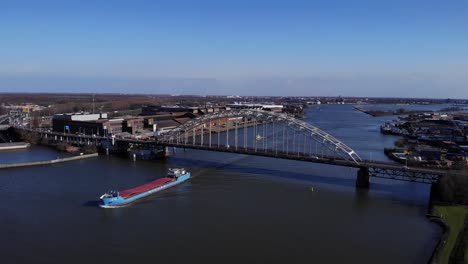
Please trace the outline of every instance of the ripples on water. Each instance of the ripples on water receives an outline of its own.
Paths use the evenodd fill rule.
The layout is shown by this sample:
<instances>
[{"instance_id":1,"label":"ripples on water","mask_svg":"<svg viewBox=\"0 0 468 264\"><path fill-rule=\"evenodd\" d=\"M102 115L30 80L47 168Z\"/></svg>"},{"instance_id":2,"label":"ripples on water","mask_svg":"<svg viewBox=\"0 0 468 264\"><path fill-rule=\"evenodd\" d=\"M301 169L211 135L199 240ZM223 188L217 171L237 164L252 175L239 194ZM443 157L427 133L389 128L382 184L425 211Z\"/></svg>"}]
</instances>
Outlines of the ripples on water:
<instances>
[{"instance_id":1,"label":"ripples on water","mask_svg":"<svg viewBox=\"0 0 468 264\"><path fill-rule=\"evenodd\" d=\"M0 192L2 263L95 263L99 262L122 263L149 262L172 263L402 263L421 263L427 261L439 235L438 228L425 219L429 185L373 179L370 191L357 191L354 187L355 172L351 169L308 163L223 153L178 150L176 154L163 161L133 161L112 157L102 157L55 165L4 170L0 170ZM355 149L365 158L385 160L382 149L393 144L395 137L380 135L377 127L389 117L373 118L348 107L331 105L307 110L306 120L329 132ZM188 182L163 192L131 206L115 210L104 210L95 206L99 195L109 189L122 189L142 184L164 175L167 167L183 166L192 170L194 178ZM1 163L20 161L29 158L47 159L56 155L51 149L35 148L20 155L0 153Z\"/></svg>"}]
</instances>

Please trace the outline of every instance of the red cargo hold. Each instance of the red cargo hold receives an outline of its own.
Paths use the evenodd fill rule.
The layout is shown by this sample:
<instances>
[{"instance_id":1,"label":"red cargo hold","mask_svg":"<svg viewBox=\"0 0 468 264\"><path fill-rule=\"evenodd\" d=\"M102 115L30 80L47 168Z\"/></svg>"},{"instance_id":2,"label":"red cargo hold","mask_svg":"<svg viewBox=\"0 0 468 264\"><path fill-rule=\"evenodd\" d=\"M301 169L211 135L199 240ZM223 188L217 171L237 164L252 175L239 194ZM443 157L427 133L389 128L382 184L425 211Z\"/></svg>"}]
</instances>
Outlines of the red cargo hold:
<instances>
[{"instance_id":1,"label":"red cargo hold","mask_svg":"<svg viewBox=\"0 0 468 264\"><path fill-rule=\"evenodd\" d=\"M149 183L140 186L125 190L119 192L120 196L125 199L145 192L164 185L169 183L175 181L176 179L168 177L163 177L165 178L158 179Z\"/></svg>"}]
</instances>

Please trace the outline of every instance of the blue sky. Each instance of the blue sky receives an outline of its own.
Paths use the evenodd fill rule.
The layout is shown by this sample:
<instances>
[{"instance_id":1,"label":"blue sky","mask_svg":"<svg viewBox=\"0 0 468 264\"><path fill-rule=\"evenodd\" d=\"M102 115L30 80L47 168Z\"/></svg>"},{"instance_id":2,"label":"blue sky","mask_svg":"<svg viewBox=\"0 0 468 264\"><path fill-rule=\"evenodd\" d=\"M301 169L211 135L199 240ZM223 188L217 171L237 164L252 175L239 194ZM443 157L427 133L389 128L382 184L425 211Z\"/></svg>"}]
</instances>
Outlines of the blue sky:
<instances>
[{"instance_id":1,"label":"blue sky","mask_svg":"<svg viewBox=\"0 0 468 264\"><path fill-rule=\"evenodd\" d=\"M205 1L201 0L185 1L119 1L115 0L75 1L70 0L50 1L0 0L0 92L94 92L197 94L282 95L318 95L468 98L468 1L393 0L389 1L242 1Z\"/></svg>"}]
</instances>

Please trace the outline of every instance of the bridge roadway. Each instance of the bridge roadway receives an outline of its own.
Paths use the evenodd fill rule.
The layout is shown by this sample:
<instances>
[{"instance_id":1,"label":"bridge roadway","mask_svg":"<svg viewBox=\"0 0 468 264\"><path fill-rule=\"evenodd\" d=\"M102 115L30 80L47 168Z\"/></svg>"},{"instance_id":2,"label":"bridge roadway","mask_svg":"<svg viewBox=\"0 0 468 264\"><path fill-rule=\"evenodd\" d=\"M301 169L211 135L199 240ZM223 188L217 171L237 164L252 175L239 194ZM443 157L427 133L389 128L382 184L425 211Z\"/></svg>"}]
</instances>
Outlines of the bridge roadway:
<instances>
[{"instance_id":1,"label":"bridge roadway","mask_svg":"<svg viewBox=\"0 0 468 264\"><path fill-rule=\"evenodd\" d=\"M0 123L2 123L6 121L7 119L8 121L10 117L11 116L7 114L5 115L0 115Z\"/></svg>"},{"instance_id":2,"label":"bridge roadway","mask_svg":"<svg viewBox=\"0 0 468 264\"><path fill-rule=\"evenodd\" d=\"M11 123L10 125L11 120L19 116L15 115L11 115L5 114L7 115L0 115L0 131L4 131L11 127Z\"/></svg>"},{"instance_id":3,"label":"bridge roadway","mask_svg":"<svg viewBox=\"0 0 468 264\"><path fill-rule=\"evenodd\" d=\"M372 177L386 178L389 179L409 181L424 183L434 183L441 177L447 175L465 175L468 177L468 172L460 171L439 169L419 167L407 167L397 163L364 160L358 163L353 161L331 156L323 156L311 155L307 153L294 153L277 150L270 150L256 149L249 147L239 147L214 146L210 147L206 145L198 145L179 143L167 143L169 142L159 143L154 140L145 140L114 138L117 145L119 142L136 144L141 145L155 145L165 147L172 147L201 150L242 154L267 157L293 160L340 166L355 168L360 170L365 169L367 174ZM79 135L57 132L37 131L32 129L21 127L16 127L16 129L33 132L49 136L56 136L64 138L87 139L97 142L103 140L109 141L111 138L101 136Z\"/></svg>"}]
</instances>

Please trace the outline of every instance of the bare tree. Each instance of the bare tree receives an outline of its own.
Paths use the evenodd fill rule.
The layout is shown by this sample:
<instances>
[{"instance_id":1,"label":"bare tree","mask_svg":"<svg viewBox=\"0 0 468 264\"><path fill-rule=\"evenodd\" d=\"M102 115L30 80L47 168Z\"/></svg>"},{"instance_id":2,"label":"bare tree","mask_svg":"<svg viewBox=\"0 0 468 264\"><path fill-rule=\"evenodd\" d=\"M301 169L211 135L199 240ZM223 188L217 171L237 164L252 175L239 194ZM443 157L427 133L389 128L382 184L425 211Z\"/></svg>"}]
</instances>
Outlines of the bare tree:
<instances>
[{"instance_id":1,"label":"bare tree","mask_svg":"<svg viewBox=\"0 0 468 264\"><path fill-rule=\"evenodd\" d=\"M36 128L40 127L41 121L40 122L40 117L36 115L32 117L31 126L32 129L36 129Z\"/></svg>"}]
</instances>

